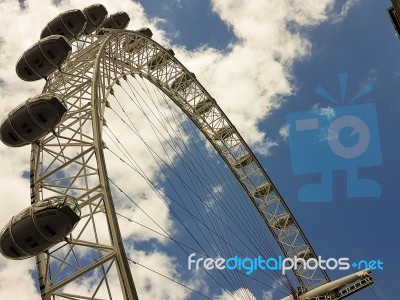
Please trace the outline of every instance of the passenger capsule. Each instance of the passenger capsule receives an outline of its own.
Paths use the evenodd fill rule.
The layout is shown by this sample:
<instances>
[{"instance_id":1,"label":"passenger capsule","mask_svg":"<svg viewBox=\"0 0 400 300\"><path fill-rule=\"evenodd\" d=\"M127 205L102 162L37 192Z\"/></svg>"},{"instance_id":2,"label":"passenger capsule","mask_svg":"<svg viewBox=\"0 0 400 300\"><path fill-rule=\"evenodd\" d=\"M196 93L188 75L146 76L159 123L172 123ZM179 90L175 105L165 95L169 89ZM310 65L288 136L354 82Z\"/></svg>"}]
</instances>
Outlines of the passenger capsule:
<instances>
[{"instance_id":1,"label":"passenger capsule","mask_svg":"<svg viewBox=\"0 0 400 300\"><path fill-rule=\"evenodd\" d=\"M257 198L260 198L267 195L272 191L271 184L268 182L265 183L256 188L254 192L253 191L253 196Z\"/></svg>"},{"instance_id":2,"label":"passenger capsule","mask_svg":"<svg viewBox=\"0 0 400 300\"><path fill-rule=\"evenodd\" d=\"M247 166L253 161L253 157L251 154L247 153L246 153L242 155L237 159L233 162L232 161L232 166L237 169L243 168Z\"/></svg>"},{"instance_id":3,"label":"passenger capsule","mask_svg":"<svg viewBox=\"0 0 400 300\"><path fill-rule=\"evenodd\" d=\"M153 35L152 30L146 27L144 28L140 28L142 29L135 30L135 32L140 33L140 34L145 36L149 38L151 38Z\"/></svg>"},{"instance_id":4,"label":"passenger capsule","mask_svg":"<svg viewBox=\"0 0 400 300\"><path fill-rule=\"evenodd\" d=\"M142 38L137 36L132 35L127 38L124 44L124 49L126 52L130 52L130 53L139 51L142 48L146 45L146 41ZM148 28L144 28L134 31L149 38L151 38L153 34L152 35L152 31Z\"/></svg>"},{"instance_id":5,"label":"passenger capsule","mask_svg":"<svg viewBox=\"0 0 400 300\"><path fill-rule=\"evenodd\" d=\"M194 73L186 74L186 73L181 75L172 82L171 87L173 89L177 91L181 91L185 89L191 85L196 77Z\"/></svg>"},{"instance_id":6,"label":"passenger capsule","mask_svg":"<svg viewBox=\"0 0 400 300\"><path fill-rule=\"evenodd\" d=\"M216 140L222 141L225 140L230 137L234 133L234 129L228 125L225 126L217 130L213 138Z\"/></svg>"},{"instance_id":7,"label":"passenger capsule","mask_svg":"<svg viewBox=\"0 0 400 300\"><path fill-rule=\"evenodd\" d=\"M71 49L71 47L65 37L58 35L53 35L42 39L25 51L18 61L16 67L16 73L22 80L29 81L38 80L42 78L45 78L59 68L66 59Z\"/></svg>"},{"instance_id":8,"label":"passenger capsule","mask_svg":"<svg viewBox=\"0 0 400 300\"><path fill-rule=\"evenodd\" d=\"M194 110L197 115L202 115L210 111L213 105L214 105L212 100L208 98L205 99L199 102L195 105Z\"/></svg>"},{"instance_id":9,"label":"passenger capsule","mask_svg":"<svg viewBox=\"0 0 400 300\"><path fill-rule=\"evenodd\" d=\"M315 258L313 254L308 247L307 248L301 251L296 254L297 258L301 258L305 260L307 260L311 258Z\"/></svg>"},{"instance_id":10,"label":"passenger capsule","mask_svg":"<svg viewBox=\"0 0 400 300\"><path fill-rule=\"evenodd\" d=\"M163 52L159 52L149 60L147 64L148 64L148 66L152 71L164 65L170 58L168 55ZM176 55L172 49L168 49L167 52L172 56Z\"/></svg>"},{"instance_id":11,"label":"passenger capsule","mask_svg":"<svg viewBox=\"0 0 400 300\"><path fill-rule=\"evenodd\" d=\"M80 219L80 210L77 202L75 198L68 196L56 196L38 202L25 209L17 215L12 217L6 226L0 231L0 252L6 257L12 259L25 259L36 255L48 249L64 239L73 229Z\"/></svg>"},{"instance_id":12,"label":"passenger capsule","mask_svg":"<svg viewBox=\"0 0 400 300\"><path fill-rule=\"evenodd\" d=\"M106 18L108 14L107 9L101 4L96 4L85 7L83 11L87 19L87 23L85 28L84 31L85 34L90 34L96 30L99 26L99 25L103 23Z\"/></svg>"},{"instance_id":13,"label":"passenger capsule","mask_svg":"<svg viewBox=\"0 0 400 300\"><path fill-rule=\"evenodd\" d=\"M130 19L127 13L125 12L119 12L111 15L106 19L104 21L100 26L101 28L114 29L125 29L128 25Z\"/></svg>"},{"instance_id":14,"label":"passenger capsule","mask_svg":"<svg viewBox=\"0 0 400 300\"><path fill-rule=\"evenodd\" d=\"M73 39L78 37L83 31L86 25L87 21L86 17L82 11L77 9L73 9L62 13L49 22L46 27L42 30L41 37L42 39L51 35L61 35L65 37L69 42Z\"/></svg>"},{"instance_id":15,"label":"passenger capsule","mask_svg":"<svg viewBox=\"0 0 400 300\"><path fill-rule=\"evenodd\" d=\"M3 121L0 126L0 139L5 144L12 147L18 147L30 144L46 135L48 133L52 131L58 124L66 112L67 109L62 100L57 96L50 94L42 94L29 99L11 111L7 117Z\"/></svg>"},{"instance_id":16,"label":"passenger capsule","mask_svg":"<svg viewBox=\"0 0 400 300\"><path fill-rule=\"evenodd\" d=\"M293 224L294 222L290 215L289 214L285 214L279 218L271 225L275 228L282 230Z\"/></svg>"}]
</instances>

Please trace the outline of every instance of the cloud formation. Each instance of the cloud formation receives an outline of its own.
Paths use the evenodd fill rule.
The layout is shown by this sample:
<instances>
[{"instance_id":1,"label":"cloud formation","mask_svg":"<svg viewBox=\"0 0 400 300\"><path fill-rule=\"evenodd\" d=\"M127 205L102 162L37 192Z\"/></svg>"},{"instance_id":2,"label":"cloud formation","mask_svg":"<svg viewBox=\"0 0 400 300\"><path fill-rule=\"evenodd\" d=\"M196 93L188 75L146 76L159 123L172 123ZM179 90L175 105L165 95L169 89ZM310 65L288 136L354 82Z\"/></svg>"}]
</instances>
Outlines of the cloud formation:
<instances>
[{"instance_id":1,"label":"cloud formation","mask_svg":"<svg viewBox=\"0 0 400 300\"><path fill-rule=\"evenodd\" d=\"M196 74L197 78L217 101L247 142L259 153L267 155L276 142L268 138L268 133L259 128L259 124L281 105L284 97L293 93L292 67L297 62L310 57L312 46L307 37L302 34L303 29L320 24L328 19L328 13L333 5L333 0L307 1L273 0L235 1L212 0L212 8L234 33L238 41L226 46L224 51L205 46L193 51L187 51L184 45L173 45L177 58ZM4 117L9 111L21 102L41 92L44 82L27 83L20 80L15 73L15 62L24 51L38 40L40 32L47 22L62 11L74 8L82 8L82 1L76 0L62 1L56 5L51 0L25 0L23 9L16 0L2 0L0 4L0 9L3 13L0 37L0 117ZM0 196L3 202L0 212L0 219L5 221L29 204L29 182L22 178L22 172L29 168L30 147L14 150L0 144L0 167L3 171L0 175ZM35 288L29 272L33 267L33 259L18 263L0 258L0 299L7 299L18 294L18 300L32 299ZM110 12L125 11L132 17L128 29L137 29L143 27L150 27L154 34L153 38L163 45L168 46L172 43L166 38L172 35L162 31L157 25L164 20L148 17L139 3L127 0L115 1L107 0L102 2ZM183 299L189 292L169 281L162 281L157 275L138 271L137 284L141 299L160 299L169 295L171 299ZM170 257L160 250L151 252L139 251L132 248L128 252L136 258L147 262L149 266L157 267L163 274L196 288L206 289L202 278L182 279L177 272L174 257ZM173 232L174 226L166 207L151 199L155 194L148 193L142 204L148 211L156 211L158 220L167 229ZM127 225L122 233L126 239L134 237L141 240L155 236ZM145 223L144 217L128 207L123 211L131 218ZM148 164L148 174L155 176L161 175ZM99 1L88 0L83 5L89 5ZM112 176L123 177L115 169ZM227 295L219 293L219 299L225 299ZM175 298L167 293L174 289ZM145 185L135 191L146 191ZM350 4L344 8L343 14L347 13ZM269 299L270 295L267 291L264 298ZM22 288L15 288L10 292L9 286ZM129 189L129 181L125 186Z\"/></svg>"}]
</instances>

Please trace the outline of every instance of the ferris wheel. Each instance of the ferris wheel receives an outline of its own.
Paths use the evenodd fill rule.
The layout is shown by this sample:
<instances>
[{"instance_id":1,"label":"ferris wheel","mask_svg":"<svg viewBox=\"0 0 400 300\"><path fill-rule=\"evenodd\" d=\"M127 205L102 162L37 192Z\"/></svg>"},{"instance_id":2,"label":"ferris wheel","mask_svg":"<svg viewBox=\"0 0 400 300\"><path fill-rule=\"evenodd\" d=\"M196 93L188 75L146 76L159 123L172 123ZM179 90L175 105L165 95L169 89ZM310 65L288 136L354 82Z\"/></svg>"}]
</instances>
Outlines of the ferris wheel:
<instances>
[{"instance_id":1,"label":"ferris wheel","mask_svg":"<svg viewBox=\"0 0 400 300\"><path fill-rule=\"evenodd\" d=\"M40 40L26 51L18 61L16 70L19 77L26 81L46 79L42 94L29 99L10 112L0 127L0 138L7 145L13 147L32 145L30 173L31 206L12 218L2 231L0 249L4 256L15 260L36 256L39 288L43 299L140 299L131 272L131 265L142 265L133 258L128 256L119 225L118 217L134 222L135 220L118 212L119 199L124 198L140 208L127 190L132 191L139 178L149 186L154 194L159 196L178 219L178 210L185 210L191 222L212 232L212 238L224 248L235 243L224 234L234 236L235 232L228 228L221 229L228 221L214 213L212 201L203 204L213 217L209 223L200 213L190 213L189 208L196 210L200 197L208 195L207 190L218 189L211 175L212 167L216 169L217 177L224 179L226 175L219 173L222 166L237 179L241 192L248 198L237 200L250 202L265 228L253 228L258 232L268 228L285 258L317 259L317 255L291 212L262 166L235 127L212 97L189 70L176 59L173 49L166 49L153 40L151 30L147 28L134 31L125 30L129 22L129 14L122 12L109 15L105 7L99 4L65 12L55 18L43 29ZM317 267L310 270L300 263L289 277L280 276L278 284L287 291L287 299L342 299L374 283L370 271L364 270L332 282L324 269ZM142 168L132 153L131 148L139 148L153 158L153 168L159 168L157 180L148 175L155 170ZM191 162L185 161L179 166L175 161L198 153L198 141L209 145L203 159L208 161L205 169L196 155ZM134 177L127 176L122 168L110 173L111 161L117 161L135 173ZM252 230L248 234L249 242L265 256L271 251L254 241ZM232 203L216 205L230 216ZM236 279L238 288L247 280L241 273ZM155 137L160 143L160 153L150 143ZM180 198L183 192L188 193L192 206ZM235 216L231 217L239 229L244 221ZM142 126L153 132L152 138L139 130ZM79 284L90 280L90 289L83 289ZM180 182L178 188L172 186L170 178L175 178ZM160 188L154 181L167 183L168 188ZM132 106L141 112L141 120L132 110ZM231 277L223 272L222 277L229 282ZM113 175L124 178L121 182L115 181ZM120 132L130 133L121 138ZM164 232L167 238L173 239L168 233ZM183 220L180 225L186 229Z\"/></svg>"}]
</instances>

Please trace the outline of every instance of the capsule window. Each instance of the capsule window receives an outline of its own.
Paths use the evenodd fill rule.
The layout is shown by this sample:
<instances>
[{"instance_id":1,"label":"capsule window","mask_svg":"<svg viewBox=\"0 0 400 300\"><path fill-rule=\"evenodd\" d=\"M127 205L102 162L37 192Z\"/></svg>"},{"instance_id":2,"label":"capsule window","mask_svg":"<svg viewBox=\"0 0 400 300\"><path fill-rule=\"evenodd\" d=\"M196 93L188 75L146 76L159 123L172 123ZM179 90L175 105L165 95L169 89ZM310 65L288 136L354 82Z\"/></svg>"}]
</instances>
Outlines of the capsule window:
<instances>
[{"instance_id":1,"label":"capsule window","mask_svg":"<svg viewBox=\"0 0 400 300\"><path fill-rule=\"evenodd\" d=\"M38 113L37 116L42 123L47 123L48 120L40 113Z\"/></svg>"},{"instance_id":2,"label":"capsule window","mask_svg":"<svg viewBox=\"0 0 400 300\"><path fill-rule=\"evenodd\" d=\"M15 135L13 133L9 132L8 134L10 138L16 142L20 141L15 137Z\"/></svg>"},{"instance_id":3,"label":"capsule window","mask_svg":"<svg viewBox=\"0 0 400 300\"><path fill-rule=\"evenodd\" d=\"M62 29L60 28L59 28L56 30L57 34L62 35L64 35L64 33Z\"/></svg>"},{"instance_id":4,"label":"capsule window","mask_svg":"<svg viewBox=\"0 0 400 300\"><path fill-rule=\"evenodd\" d=\"M69 21L67 21L67 25L71 28L74 28L74 25Z\"/></svg>"},{"instance_id":5,"label":"capsule window","mask_svg":"<svg viewBox=\"0 0 400 300\"><path fill-rule=\"evenodd\" d=\"M49 225L45 225L47 226L44 226L44 229L52 236L56 235L56 233Z\"/></svg>"},{"instance_id":6,"label":"capsule window","mask_svg":"<svg viewBox=\"0 0 400 300\"><path fill-rule=\"evenodd\" d=\"M56 57L53 53L52 51L48 50L47 53L52 59L55 59Z\"/></svg>"},{"instance_id":7,"label":"capsule window","mask_svg":"<svg viewBox=\"0 0 400 300\"><path fill-rule=\"evenodd\" d=\"M44 65L42 61L38 58L35 60L34 61L35 65L36 64L38 68L42 68Z\"/></svg>"},{"instance_id":8,"label":"capsule window","mask_svg":"<svg viewBox=\"0 0 400 300\"><path fill-rule=\"evenodd\" d=\"M28 68L29 67L24 67L24 71L30 76L33 74Z\"/></svg>"},{"instance_id":9,"label":"capsule window","mask_svg":"<svg viewBox=\"0 0 400 300\"><path fill-rule=\"evenodd\" d=\"M32 248L38 247L36 246L40 245L36 242L33 243L29 246Z\"/></svg>"},{"instance_id":10,"label":"capsule window","mask_svg":"<svg viewBox=\"0 0 400 300\"><path fill-rule=\"evenodd\" d=\"M20 256L20 254L15 248L11 246L9 249L18 257Z\"/></svg>"},{"instance_id":11,"label":"capsule window","mask_svg":"<svg viewBox=\"0 0 400 300\"><path fill-rule=\"evenodd\" d=\"M30 236L29 238L28 236L25 240L27 243L33 240L34 239Z\"/></svg>"},{"instance_id":12,"label":"capsule window","mask_svg":"<svg viewBox=\"0 0 400 300\"><path fill-rule=\"evenodd\" d=\"M29 134L30 133L34 130L33 129L27 126L29 125L27 123L23 123L21 126L21 127L25 132Z\"/></svg>"}]
</instances>

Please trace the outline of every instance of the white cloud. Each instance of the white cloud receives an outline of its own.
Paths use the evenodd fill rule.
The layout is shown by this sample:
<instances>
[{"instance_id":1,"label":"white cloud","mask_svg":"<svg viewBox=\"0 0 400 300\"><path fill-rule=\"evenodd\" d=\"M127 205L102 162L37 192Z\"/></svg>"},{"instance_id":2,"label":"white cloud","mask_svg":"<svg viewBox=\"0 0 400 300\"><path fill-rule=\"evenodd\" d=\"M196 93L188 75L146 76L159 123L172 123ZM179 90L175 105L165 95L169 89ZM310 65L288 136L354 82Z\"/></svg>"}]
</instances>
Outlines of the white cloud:
<instances>
[{"instance_id":1,"label":"white cloud","mask_svg":"<svg viewBox=\"0 0 400 300\"><path fill-rule=\"evenodd\" d=\"M35 290L34 282L32 278L27 271L27 270L35 268L34 260L16 261L11 261L4 258L0 256L0 293L1 299L30 299L39 298L39 294Z\"/></svg>"},{"instance_id":2,"label":"white cloud","mask_svg":"<svg viewBox=\"0 0 400 300\"><path fill-rule=\"evenodd\" d=\"M279 133L281 137L284 141L287 140L287 139L289 135L289 126L286 122L279 130Z\"/></svg>"},{"instance_id":3,"label":"white cloud","mask_svg":"<svg viewBox=\"0 0 400 300\"><path fill-rule=\"evenodd\" d=\"M330 19L332 23L338 23L344 20L345 19L352 8L362 2L359 0L347 0L342 6L340 12L331 16Z\"/></svg>"},{"instance_id":4,"label":"white cloud","mask_svg":"<svg viewBox=\"0 0 400 300\"><path fill-rule=\"evenodd\" d=\"M329 107L325 108L321 108L319 114L324 117L325 117L329 120L330 120L335 117L335 111L332 107Z\"/></svg>"},{"instance_id":5,"label":"white cloud","mask_svg":"<svg viewBox=\"0 0 400 300\"><path fill-rule=\"evenodd\" d=\"M282 283L278 283L278 281L274 281L272 285L272 289L267 291L263 291L262 295L262 299L265 300L272 300L275 294L276 290L280 288L282 285Z\"/></svg>"},{"instance_id":6,"label":"white cloud","mask_svg":"<svg viewBox=\"0 0 400 300\"><path fill-rule=\"evenodd\" d=\"M371 89L373 89L380 85L381 85L381 83L378 79L380 78L380 70L376 68L373 68L368 71L367 79L361 81L358 86L361 90L364 86L369 85L373 88ZM351 97L355 96L357 92L360 92L357 90L355 91L353 91L353 95L351 94L347 95L347 99L351 99ZM358 97L357 101L359 99Z\"/></svg>"},{"instance_id":7,"label":"white cloud","mask_svg":"<svg viewBox=\"0 0 400 300\"><path fill-rule=\"evenodd\" d=\"M273 298L273 292L271 291L263 291L263 300L272 300Z\"/></svg>"},{"instance_id":8,"label":"white cloud","mask_svg":"<svg viewBox=\"0 0 400 300\"><path fill-rule=\"evenodd\" d=\"M133 273L134 279L137 283L137 289L141 291L147 291L141 294L140 299L150 300L155 299L161 299L180 300L185 298L192 293L190 290L159 275L147 269L148 268L185 285L195 290L202 290L205 294L207 291L207 287L200 272L194 272L192 276L188 278L183 278L179 273L177 269L178 265L177 261L173 258L161 252L130 251L129 255L135 258L135 260L145 266L145 268L139 265L133 265L132 271Z\"/></svg>"},{"instance_id":9,"label":"white cloud","mask_svg":"<svg viewBox=\"0 0 400 300\"><path fill-rule=\"evenodd\" d=\"M256 298L249 290L244 288L241 288L233 292L229 293L226 291L225 290L222 294L215 297L216 300L222 300L235 299L239 299L243 298L243 295L246 295L246 299L252 300L256 300Z\"/></svg>"},{"instance_id":10,"label":"white cloud","mask_svg":"<svg viewBox=\"0 0 400 300\"><path fill-rule=\"evenodd\" d=\"M173 10L177 8L182 8L184 2L185 4L186 0L167 0L163 4L159 4L162 5L163 10L169 11Z\"/></svg>"},{"instance_id":11,"label":"white cloud","mask_svg":"<svg viewBox=\"0 0 400 300\"><path fill-rule=\"evenodd\" d=\"M250 1L238 0L232 1L212 0L212 8L232 30L237 38L237 42L232 43L223 52L206 46L191 52L186 50L184 45L174 46L177 58L196 74L197 78L217 101L245 139L259 153L267 155L276 142L269 139L259 127L259 123L280 107L283 98L293 93L293 87L291 70L295 62L310 57L312 46L305 36L300 34L302 27L315 26L328 19L328 13L332 6L333 0L314 1L266 0ZM57 7L51 0L26 0L23 11L16 0L1 0L0 7L2 14L2 25L0 29L0 79L4 81L0 88L0 117L4 117L15 106L30 97L40 93L45 81L31 83L20 81L15 72L15 63L22 52L38 40L40 32L47 22L62 11L73 8L84 8L81 0L62 1ZM0 196L3 201L0 211L0 220L6 220L29 204L29 182L21 178L22 171L29 169L30 147L14 150L0 144L0 187ZM15 263L1 258L0 277L0 299L7 299L19 292L18 299L31 299L34 292L33 282L28 272L33 268L33 260ZM123 178L123 169L110 171L111 176L121 179L121 184L134 195L146 211L155 212L153 216L166 229L172 232L174 227L168 211L156 198L144 183L135 180L136 186L129 185L133 177ZM168 34L157 28L162 19L156 18L149 20L140 4L129 0L121 1L102 1L110 13L121 11L127 11L131 17L130 30L149 26L154 34L153 38L165 46L169 45ZM137 269L138 291L149 299L160 299L168 296L172 299L183 299L188 292L172 283L162 279L157 275ZM180 278L176 270L175 259L160 251L154 252L147 252L130 249L130 254L138 260L168 276L184 282L195 288L205 288L202 277L188 280ZM151 237L165 243L163 239L128 224L123 231L124 238L133 237L141 240ZM122 212L131 218L146 223L145 216L130 207L122 207ZM162 181L162 176L154 167L154 163L143 158L147 173ZM138 157L142 159L146 149L137 147ZM84 1L84 6L99 2L96 0ZM110 156L109 164L117 164ZM225 299L228 295L222 294L218 299ZM18 287L10 292L9 286ZM294 27L296 32L288 30Z\"/></svg>"},{"instance_id":12,"label":"white cloud","mask_svg":"<svg viewBox=\"0 0 400 300\"><path fill-rule=\"evenodd\" d=\"M294 62L310 57L312 47L309 41L299 33L289 31L288 24L294 24L296 28L315 25L322 21L327 19L327 12L331 7L333 1L308 1L308 3L288 1L228 1L214 0L212 4L214 10L231 29L237 37L238 41L230 45L225 52L210 48L202 48L194 53L179 52L177 56L198 75L197 77L214 97L234 124L240 124L237 128L249 144L257 151L263 154L268 154L268 150L276 143L267 138L265 133L258 128L258 123L281 105L283 97L293 94L291 69Z\"/></svg>"}]
</instances>

